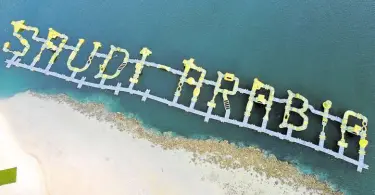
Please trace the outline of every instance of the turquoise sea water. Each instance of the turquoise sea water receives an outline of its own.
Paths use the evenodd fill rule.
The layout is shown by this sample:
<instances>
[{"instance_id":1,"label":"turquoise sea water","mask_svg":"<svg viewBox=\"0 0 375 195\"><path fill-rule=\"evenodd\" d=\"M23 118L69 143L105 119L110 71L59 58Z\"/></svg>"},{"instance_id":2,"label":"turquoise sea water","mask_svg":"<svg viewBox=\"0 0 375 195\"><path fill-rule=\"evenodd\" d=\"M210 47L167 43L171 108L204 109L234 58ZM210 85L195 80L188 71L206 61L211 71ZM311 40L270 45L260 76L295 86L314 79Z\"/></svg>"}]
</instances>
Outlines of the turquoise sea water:
<instances>
[{"instance_id":1,"label":"turquoise sea water","mask_svg":"<svg viewBox=\"0 0 375 195\"><path fill-rule=\"evenodd\" d=\"M316 151L245 129L211 120L207 125L201 118L149 100L144 103L137 97L122 93L117 97L108 92L86 88L77 91L71 83L18 68L7 69L0 65L0 82L1 96L6 97L29 89L41 92L56 93L67 93L79 100L86 101L104 102L110 110L133 114L148 126L192 138L207 138L212 137L228 140L245 146L255 145L275 155L280 159L296 164L305 173L314 174L349 194L375 194L375 146L373 142L375 134L372 130L372 121L375 117L375 1L282 1L278 0L266 1L239 1L233 2L221 1L181 1L157 1L81 0L50 1L44 0L35 1L29 0L18 1L0 0L0 43L11 41L13 48L20 48L17 41L12 35L11 21L24 19L29 25L39 27L41 37L46 37L49 26L69 36L68 45L76 45L78 38L85 38L86 42L74 63L82 66L92 48L92 41L101 41L103 45L102 53L108 52L110 44L127 48L132 58L139 58L139 50L146 45L154 52L147 60L165 64L177 69L183 69L182 60L193 56L198 64L208 70L207 79L216 80L216 71L233 72L240 78L240 87L250 88L255 77L275 87L277 97L287 97L286 89L290 89L307 97L312 105L319 109L322 102L329 99L333 102L332 114L342 116L348 108L361 113L369 117L368 146L365 162L370 165L370 169L358 174L355 166ZM144 90L150 87L151 93L171 99L178 81L176 76L146 67L137 88ZM317 143L321 118L310 115L310 124L307 130L293 135ZM241 120L247 100L246 96L230 97L233 117ZM331 122L326 129L328 140L327 147L337 150L336 142L339 138L339 124ZM283 111L283 104L274 104L271 115L269 127L284 133L284 129L275 129L280 122ZM64 50L52 70L68 74L66 63L69 52ZM128 78L134 72L134 65L127 65L120 77L107 83L114 84L120 81L127 85ZM103 61L96 59L87 71L77 76L87 76L89 81L100 82L92 77L98 72L98 64ZM197 104L197 109L206 110L206 102L211 98L210 87L205 87ZM348 156L357 157L358 138L348 138L350 148L345 151ZM260 106L255 106L250 122L260 124L264 109ZM22 61L30 63L41 45L37 43L32 43L32 49ZM193 90L185 85L181 102L188 104ZM45 67L52 53L46 51L37 67ZM109 71L114 71L123 56L119 55L108 66ZM220 96L217 100L218 108L213 112L224 114ZM0 62L12 55L0 52ZM25 37L30 38L32 33L24 33Z\"/></svg>"}]
</instances>

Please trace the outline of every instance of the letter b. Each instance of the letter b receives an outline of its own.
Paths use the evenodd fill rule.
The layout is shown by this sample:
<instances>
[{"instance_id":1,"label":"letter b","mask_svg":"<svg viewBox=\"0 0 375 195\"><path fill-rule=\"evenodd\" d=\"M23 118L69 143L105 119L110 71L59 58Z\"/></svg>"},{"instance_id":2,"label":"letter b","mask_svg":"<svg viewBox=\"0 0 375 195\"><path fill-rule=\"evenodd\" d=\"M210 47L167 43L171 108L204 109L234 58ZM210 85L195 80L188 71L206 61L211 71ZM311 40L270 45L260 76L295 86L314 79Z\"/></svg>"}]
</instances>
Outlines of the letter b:
<instances>
[{"instance_id":1,"label":"letter b","mask_svg":"<svg viewBox=\"0 0 375 195\"><path fill-rule=\"evenodd\" d=\"M305 113L307 110L309 105L307 99L299 94L294 94L292 91L288 90L288 97L285 108L285 111L282 123L278 126L281 128L289 128L293 130L300 131L302 131L306 129L308 124L308 118L306 114ZM290 111L292 111L299 114L302 117L303 121L302 125L298 126L296 126L290 123L288 123L288 120L290 115ZM302 108L300 108L292 107L292 102L293 98L295 98L299 99L304 102L303 103Z\"/></svg>"}]
</instances>

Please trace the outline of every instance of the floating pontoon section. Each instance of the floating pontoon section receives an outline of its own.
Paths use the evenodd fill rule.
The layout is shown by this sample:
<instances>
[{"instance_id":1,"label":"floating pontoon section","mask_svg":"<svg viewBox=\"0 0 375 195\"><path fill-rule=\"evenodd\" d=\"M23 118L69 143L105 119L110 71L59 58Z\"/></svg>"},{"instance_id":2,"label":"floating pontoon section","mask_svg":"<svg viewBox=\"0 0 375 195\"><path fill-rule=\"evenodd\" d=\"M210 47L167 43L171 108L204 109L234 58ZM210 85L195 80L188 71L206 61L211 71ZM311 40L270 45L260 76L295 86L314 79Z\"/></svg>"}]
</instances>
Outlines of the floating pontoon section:
<instances>
[{"instance_id":1,"label":"floating pontoon section","mask_svg":"<svg viewBox=\"0 0 375 195\"><path fill-rule=\"evenodd\" d=\"M75 58L77 54L85 40L83 39L79 39L79 42L78 42L76 47L75 48L72 52L68 59L67 64L69 70L73 72L82 72L88 69L92 62L92 60L99 49L102 46L100 42L93 42L94 48L89 57L85 65L81 68L75 67L71 65L72 62Z\"/></svg>"},{"instance_id":2,"label":"floating pontoon section","mask_svg":"<svg viewBox=\"0 0 375 195\"><path fill-rule=\"evenodd\" d=\"M308 100L304 97L297 93L297 94L294 93L290 90L288 90L288 97L285 108L285 111L284 115L283 120L279 127L282 128L286 128L298 131L302 131L306 129L308 124L308 118L306 114L304 113L307 111L309 104L308 105ZM287 122L290 116L290 112L292 111L299 114L302 117L303 121L301 126L296 126ZM292 107L292 101L294 98L299 99L303 102L302 108L298 108Z\"/></svg>"},{"instance_id":3,"label":"floating pontoon section","mask_svg":"<svg viewBox=\"0 0 375 195\"><path fill-rule=\"evenodd\" d=\"M180 98L182 88L184 83L186 82L190 85L195 86L195 88L193 92L193 97L191 98L191 102L189 108L193 109L200 93L200 88L201 88L206 74L206 70L201 67L197 66L194 62L194 59L190 58L192 59L187 60L183 60L184 67L184 71L181 76L176 90L174 96L173 103L177 103L179 96ZM199 72L201 74L197 82L193 77L191 77L187 78L188 74L191 70L195 70ZM167 66L163 65L162 65L158 68L162 67L162 69L166 69L167 71L171 71L170 70L169 66L168 69L164 68Z\"/></svg>"},{"instance_id":4,"label":"floating pontoon section","mask_svg":"<svg viewBox=\"0 0 375 195\"><path fill-rule=\"evenodd\" d=\"M3 50L5 52L10 52L14 54L14 55L23 56L27 53L30 48L29 42L18 33L22 32L23 30L30 31L34 31L33 36L31 37L36 38L39 33L39 29L34 27L31 27L24 25L25 21L23 20L19 21L12 21L11 23L14 27L13 36L17 37L22 45L24 46L24 48L22 52L10 50L10 42L6 42L4 45Z\"/></svg>"},{"instance_id":5,"label":"floating pontoon section","mask_svg":"<svg viewBox=\"0 0 375 195\"><path fill-rule=\"evenodd\" d=\"M142 56L141 60L134 59L130 59L127 50L112 45L109 54L103 54L97 52L101 45L99 42L94 42L94 48L89 57L88 61L82 69L70 65L84 41L80 39L76 47L65 44L69 37L50 28L47 40L45 39L36 37L39 31L36 27L29 27L24 25L24 21L11 22L15 29L13 35L17 37L25 48L22 52L12 51L8 50L10 46L9 42L5 43L3 50L15 54L12 58L5 61L7 68L14 66L45 74L51 76L66 80L77 84L77 88L85 86L102 89L113 90L115 95L119 95L120 91L140 96L142 101L149 99L204 117L204 121L208 122L211 119L265 133L278 138L303 145L330 155L357 166L357 171L361 172L363 168L368 169L368 165L364 163L365 149L368 144L366 139L367 127L367 118L361 114L350 111L345 112L343 120L339 117L328 114L333 102L327 101L323 103L324 112L317 110L301 95L288 90L288 99L281 99L274 96L274 88L255 79L251 91L238 87L240 81L234 74L218 72L218 78L216 82L204 79L207 71L196 65L193 59L183 61L185 68L183 72L164 65L146 61L146 57L152 54L148 48L143 48L140 53ZM156 68L164 70L176 75L181 76L172 101L170 100L152 95L150 89L143 91L132 89L138 81L144 66ZM322 116L322 130L319 137L319 145L291 136L293 131L302 131L306 129L308 124L308 119L304 112L309 109L313 114ZM270 110L273 102L282 103L286 104L285 111L281 128L287 128L287 135L267 129L267 124ZM338 152L323 147L326 138L324 130L328 120L341 123L342 139L337 143L340 147ZM228 95L235 95L237 92L249 95L248 102L245 111L243 121L238 121L230 118L230 106ZM30 30L34 31L33 40L43 43L42 48L31 64L26 64L22 63L20 57L24 56L30 47L27 40L17 33L21 30ZM50 71L51 66L62 49L73 50L68 60L68 67L73 73L68 76L58 73ZM100 66L99 72L94 78L101 78L100 83L87 82L85 77L75 78L77 72L81 72L87 69L90 64L93 57L104 58L104 62ZM344 155L344 151L347 146L344 135L345 131L361 136L359 143L360 147L358 160L353 159ZM105 84L105 80L116 78L128 63L135 64L135 72L130 80L130 85L124 88L119 81L116 86ZM195 109L194 106L198 98L202 84L215 86L212 99L208 103L208 108L206 112ZM253 106L253 102L266 105L266 113L263 119L262 126L258 126L247 123ZM107 65L111 58L114 52L121 52L125 53L124 60L113 75L108 75L104 73ZM178 99L181 94L182 87L184 83L195 86L190 106L188 107L178 103ZM45 69L35 67L44 49L48 49L55 52ZM215 98L221 92L225 109L225 117L212 114L212 109L216 107ZM300 115L304 121L301 126L294 126L288 122L290 112L294 112ZM355 117L362 120L362 126L356 125L353 127L347 126L348 117ZM234 82L234 86L232 90L222 89L220 86L223 79L230 82ZM201 74L197 82L192 77L187 78L188 74L191 69L197 71ZM293 98L300 99L303 103L302 108L291 107ZM269 91L268 99L264 94L259 94L256 98L256 92L261 89ZM57 38L63 39L57 47L50 41Z\"/></svg>"},{"instance_id":6,"label":"floating pontoon section","mask_svg":"<svg viewBox=\"0 0 375 195\"><path fill-rule=\"evenodd\" d=\"M218 93L222 93L223 101L225 110L225 114L224 121L221 122L227 122L228 119L229 121L230 111L230 103L228 97L228 95L234 95L236 94L238 90L239 80L234 74L229 73L225 73L225 75L219 71L218 72L218 78L215 84L214 93L212 98L207 104L208 107L207 114L204 120L206 122L208 122L212 111L216 106L215 99L218 94ZM229 91L230 90L219 88L221 87L221 83L223 78L227 81L234 82L234 84L233 89Z\"/></svg>"},{"instance_id":7,"label":"floating pontoon section","mask_svg":"<svg viewBox=\"0 0 375 195\"><path fill-rule=\"evenodd\" d=\"M93 77L97 78L101 78L102 79L101 81L103 84L105 80L108 79L113 79L119 76L124 67L126 66L129 60L129 54L127 50L122 48L111 45L111 49L109 53L110 54L107 54L105 59L103 63L99 67L99 73ZM106 74L104 73L109 62L112 59L114 51L115 52L120 52L125 54L125 56L122 63L119 65L115 73L111 75Z\"/></svg>"},{"instance_id":8,"label":"floating pontoon section","mask_svg":"<svg viewBox=\"0 0 375 195\"><path fill-rule=\"evenodd\" d=\"M253 84L252 89L249 96L244 115L243 122L247 123L251 114L251 111L253 107L253 102L255 102L261 104L266 105L266 112L264 117L263 118L262 128L266 128L266 125L269 119L269 113L274 100L274 95L275 91L273 87L269 85L263 83L256 78L255 77ZM256 93L256 92L262 88L269 91L269 95L267 100L264 94L259 94L255 99Z\"/></svg>"}]
</instances>

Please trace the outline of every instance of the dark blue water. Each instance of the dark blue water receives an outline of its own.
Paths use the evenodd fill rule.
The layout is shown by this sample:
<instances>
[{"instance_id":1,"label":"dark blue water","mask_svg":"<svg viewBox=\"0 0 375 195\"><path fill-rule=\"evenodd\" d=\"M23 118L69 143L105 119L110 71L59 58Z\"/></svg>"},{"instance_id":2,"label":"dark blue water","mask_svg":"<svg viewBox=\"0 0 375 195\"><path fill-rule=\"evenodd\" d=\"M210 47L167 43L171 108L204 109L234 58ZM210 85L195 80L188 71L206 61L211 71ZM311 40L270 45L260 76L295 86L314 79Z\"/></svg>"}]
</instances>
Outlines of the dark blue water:
<instances>
[{"instance_id":1,"label":"dark blue water","mask_svg":"<svg viewBox=\"0 0 375 195\"><path fill-rule=\"evenodd\" d=\"M370 118L368 134L369 144L365 161L371 168L359 174L353 165L306 148L241 128L214 121L204 124L203 119L152 101L141 103L140 98L121 93L117 98L109 92L85 88L78 90L67 82L25 70L0 66L0 84L1 94L4 98L29 89L41 92L56 93L67 93L79 100L103 102L113 111L132 113L148 126L164 131L172 131L179 135L195 138L215 137L246 145L254 145L273 153L280 159L294 163L306 173L316 174L336 187L351 194L374 194L375 164L375 153L374 146L375 134L372 130L372 121L375 117L374 107L375 101L375 1L279 1L239 1L235 2L219 1L154 1L146 0L133 2L113 0L92 0L38 1L26 0L20 1L0 0L0 43L11 41L13 48L20 48L17 41L12 35L11 21L24 19L29 25L39 27L41 37L46 37L49 26L69 36L68 45L76 45L78 38L85 38L86 42L74 63L80 67L85 63L87 55L92 49L91 41L101 41L104 47L99 50L103 53L108 52L110 44L127 48L133 58L139 58L139 50L146 45L154 52L147 60L168 65L177 69L183 69L182 60L194 56L197 64L204 67L208 72L207 77L211 80L216 80L216 71L233 72L240 78L240 87L250 88L255 77L275 87L277 97L287 97L286 89L300 93L309 99L310 103L319 109L322 102L329 99L333 102L332 113L341 116L348 108L363 114ZM145 68L137 89L151 89L152 94L172 98L178 80L176 76L155 69ZM292 134L317 143L321 118L310 115L310 126L305 132ZM230 97L234 118L241 119L245 108L247 96ZM337 151L336 143L339 138L339 125L331 122L326 129L328 135L327 146ZM269 128L276 128L281 121L284 105L274 104L271 115ZM66 60L70 53L64 50L52 70L68 74ZM204 87L196 107L205 111L207 101L212 97L212 88ZM107 83L114 84L120 81L126 85L129 77L134 72L134 65L128 65L119 77ZM100 82L92 77L98 72L99 59L95 59L87 71L77 76L87 76L89 81ZM349 148L345 154L357 158L358 138L349 138ZM251 123L260 124L264 109L260 106L255 106L251 119ZM30 63L40 47L40 43L32 43L32 48L22 61ZM188 104L192 93L192 88L184 87L181 102ZM46 51L37 67L45 67L52 53ZM119 55L108 66L109 71L114 71L123 56ZM214 113L223 114L223 107L219 96ZM0 62L12 55L0 52ZM30 39L31 33L25 32L24 36ZM286 132L282 128L275 131Z\"/></svg>"}]
</instances>

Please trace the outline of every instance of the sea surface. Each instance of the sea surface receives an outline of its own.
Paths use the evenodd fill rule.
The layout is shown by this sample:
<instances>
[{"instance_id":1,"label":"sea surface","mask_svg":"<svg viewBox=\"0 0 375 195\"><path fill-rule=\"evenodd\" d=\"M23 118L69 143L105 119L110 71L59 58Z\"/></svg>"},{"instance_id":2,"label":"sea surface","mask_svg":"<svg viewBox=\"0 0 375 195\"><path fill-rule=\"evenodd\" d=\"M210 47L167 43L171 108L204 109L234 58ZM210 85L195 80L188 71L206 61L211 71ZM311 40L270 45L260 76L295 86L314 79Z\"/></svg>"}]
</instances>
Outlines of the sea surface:
<instances>
[{"instance_id":1,"label":"sea surface","mask_svg":"<svg viewBox=\"0 0 375 195\"><path fill-rule=\"evenodd\" d=\"M0 67L0 89L1 97L9 97L17 93L29 90L47 93L65 93L79 100L104 103L108 109L138 118L147 126L162 131L171 131L175 134L196 139L225 139L243 146L255 146L264 149L267 154L273 154L282 160L286 160L300 168L304 173L313 174L348 194L375 194L375 132L372 127L375 114L375 0L363 1L354 0L338 1L322 0L318 1L246 0L233 1L163 0L158 1L144 0L131 1L109 0L0 0L0 44L10 40L12 49L21 49L20 43L12 35L13 28L10 23L13 20L25 20L28 25L38 27L40 31L40 37L46 37L50 27L69 36L68 45L75 45L80 37L86 40L73 65L82 67L93 47L91 42L100 41L103 45L99 52L108 53L110 44L128 49L131 58L140 58L139 52L141 48L146 46L154 52L146 60L167 65L177 69L183 70L182 59L194 58L197 65L204 67L207 71L207 79L216 80L218 71L234 73L239 78L241 87L250 89L254 78L258 78L264 82L275 87L277 97L286 98L288 89L305 96L315 108L322 109L321 103L329 99L334 103L331 113L342 117L345 111L349 109L363 114L369 118L368 138L369 144L365 161L371 168L358 173L355 166L314 150L246 129L212 120L206 124L202 118L151 100L142 103L139 97L123 93L114 97L113 92L83 87L80 91L71 83L19 68L5 69L5 62ZM179 78L167 72L151 68L145 67L139 83L135 88L143 90L151 88L151 93L172 99ZM310 123L308 129L302 132L294 132L293 136L317 143L321 127L321 117L309 114ZM340 137L339 123L330 122L326 129L327 137L326 146L334 150L339 150L336 144ZM247 98L244 94L230 98L232 110L232 118L242 120ZM279 129L278 125L282 119L284 105L275 103L272 108L270 120L268 128L285 133L286 129ZM63 51L51 70L70 75L66 62L70 52ZM134 64L128 64L119 77L105 83L112 84L120 82L127 86L129 77L134 73ZM42 44L32 41L30 32L22 33L31 42L31 49L23 59L24 63L30 63ZM206 110L206 104L212 96L213 87L205 86L195 108ZM102 60L96 58L88 70L76 76L86 76L88 81L99 82L94 77ZM349 147L344 153L357 159L358 137L348 136ZM255 105L249 122L260 125L264 111L264 107ZM192 88L185 84L179 102L188 105L192 94ZM113 72L122 60L124 54L117 54L108 66L108 71ZM46 50L36 67L45 67L52 53ZM216 98L217 107L213 113L224 115L221 95ZM0 52L0 62L11 57L10 53ZM196 79L199 74L191 73Z\"/></svg>"}]
</instances>

